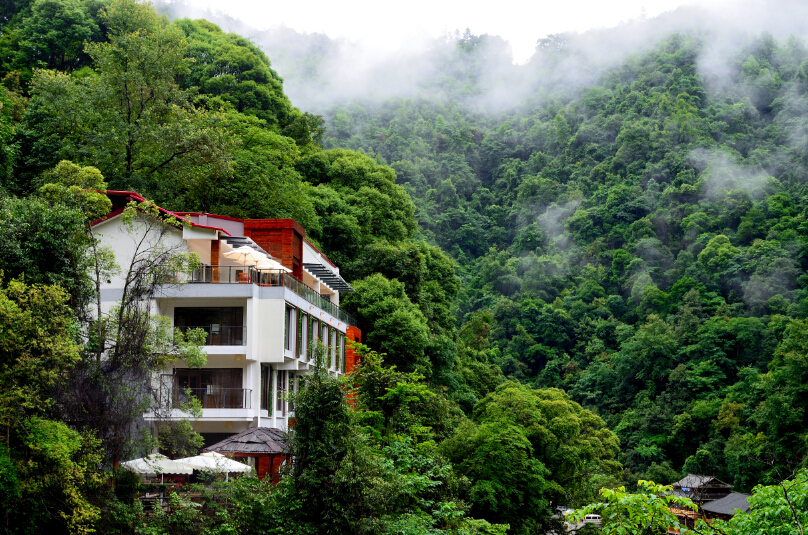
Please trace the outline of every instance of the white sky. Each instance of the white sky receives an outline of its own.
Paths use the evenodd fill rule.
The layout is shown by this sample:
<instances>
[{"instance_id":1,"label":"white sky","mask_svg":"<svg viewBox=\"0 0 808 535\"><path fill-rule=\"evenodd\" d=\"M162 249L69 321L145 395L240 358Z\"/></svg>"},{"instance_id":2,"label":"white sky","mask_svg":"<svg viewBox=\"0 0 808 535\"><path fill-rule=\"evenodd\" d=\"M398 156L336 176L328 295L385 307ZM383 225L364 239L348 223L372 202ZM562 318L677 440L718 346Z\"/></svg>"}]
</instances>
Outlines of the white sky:
<instances>
[{"instance_id":1,"label":"white sky","mask_svg":"<svg viewBox=\"0 0 808 535\"><path fill-rule=\"evenodd\" d=\"M639 17L643 8L649 18L693 1L689 0L499 0L484 2L477 0L412 0L405 2L370 0L283 0L189 0L195 6L224 12L261 31L280 24L304 33L319 32L334 38L343 37L380 50L391 51L401 47L408 40L418 36L437 37L447 31L470 29L473 33L499 35L510 42L516 62L526 61L532 54L537 39L549 34L614 26L623 21ZM721 0L699 0L698 5L714 5Z\"/></svg>"}]
</instances>

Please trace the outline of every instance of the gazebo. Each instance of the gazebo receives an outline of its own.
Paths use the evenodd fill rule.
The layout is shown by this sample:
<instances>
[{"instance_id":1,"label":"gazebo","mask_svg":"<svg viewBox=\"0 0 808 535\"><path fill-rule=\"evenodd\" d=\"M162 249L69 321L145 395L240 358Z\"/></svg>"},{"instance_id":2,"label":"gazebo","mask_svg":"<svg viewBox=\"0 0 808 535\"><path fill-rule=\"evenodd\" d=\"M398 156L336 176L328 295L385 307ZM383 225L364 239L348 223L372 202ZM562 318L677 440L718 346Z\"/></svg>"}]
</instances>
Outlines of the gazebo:
<instances>
[{"instance_id":1,"label":"gazebo","mask_svg":"<svg viewBox=\"0 0 808 535\"><path fill-rule=\"evenodd\" d=\"M277 482L279 478L279 467L290 458L289 453L287 435L284 431L274 428L260 427L258 428L251 428L203 449L207 452L215 452L229 456L242 457L252 457L256 459L256 473L260 480L269 474L273 482Z\"/></svg>"}]
</instances>

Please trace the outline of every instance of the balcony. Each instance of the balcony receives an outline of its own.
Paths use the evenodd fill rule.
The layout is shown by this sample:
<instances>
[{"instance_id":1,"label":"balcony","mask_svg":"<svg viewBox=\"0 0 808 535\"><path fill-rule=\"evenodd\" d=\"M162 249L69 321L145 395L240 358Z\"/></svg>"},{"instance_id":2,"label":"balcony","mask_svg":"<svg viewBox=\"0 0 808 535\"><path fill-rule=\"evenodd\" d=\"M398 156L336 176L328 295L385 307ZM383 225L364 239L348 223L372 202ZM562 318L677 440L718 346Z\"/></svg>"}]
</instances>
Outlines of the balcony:
<instances>
[{"instance_id":1,"label":"balcony","mask_svg":"<svg viewBox=\"0 0 808 535\"><path fill-rule=\"evenodd\" d=\"M193 326L178 326L177 329L184 333L188 330L193 329L203 329L207 334L206 346L235 346L246 345L246 326L233 326L217 325L213 325Z\"/></svg>"},{"instance_id":2,"label":"balcony","mask_svg":"<svg viewBox=\"0 0 808 535\"><path fill-rule=\"evenodd\" d=\"M291 275L270 270L261 270L248 266L219 266L205 265L193 272L187 282L192 283L235 284L255 284L261 286L283 286L315 306L325 311L335 318L351 326L356 326L356 320L313 289Z\"/></svg>"},{"instance_id":3,"label":"balcony","mask_svg":"<svg viewBox=\"0 0 808 535\"><path fill-rule=\"evenodd\" d=\"M172 408L176 409L181 408L181 404L189 401L188 394L199 400L203 409L251 409L251 402L252 390L240 388L224 388L213 385L207 385L206 387L200 388L191 388L187 389L175 386L171 391Z\"/></svg>"}]
</instances>

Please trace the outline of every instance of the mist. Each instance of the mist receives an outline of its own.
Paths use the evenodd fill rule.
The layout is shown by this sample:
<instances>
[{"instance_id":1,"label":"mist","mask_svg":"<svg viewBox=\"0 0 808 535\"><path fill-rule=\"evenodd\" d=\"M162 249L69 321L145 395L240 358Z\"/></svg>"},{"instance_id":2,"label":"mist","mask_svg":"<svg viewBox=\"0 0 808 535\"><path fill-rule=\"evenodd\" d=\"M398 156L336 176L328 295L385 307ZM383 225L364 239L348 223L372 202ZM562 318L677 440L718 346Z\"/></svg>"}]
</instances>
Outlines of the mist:
<instances>
[{"instance_id":1,"label":"mist","mask_svg":"<svg viewBox=\"0 0 808 535\"><path fill-rule=\"evenodd\" d=\"M674 32L703 43L698 63L700 74L709 89L719 90L727 86L738 67L735 51L765 31L778 40L793 36L801 40L808 36L808 4L794 0L735 2L705 7L690 4L649 19L638 17L613 27L536 37L536 50L525 64L514 64L510 43L501 36L475 35L468 30L455 30L438 37L414 36L401 48L391 51L356 41L332 38L320 33L301 33L287 27L279 26L262 31L226 14L197 8L187 2L158 2L157 7L172 18L204 18L219 25L224 30L249 37L267 53L275 70L284 78L285 92L301 110L323 114L332 106L358 102L364 105L377 105L391 98L421 96L438 99L450 98L483 111L497 112L521 105L536 106L560 93L593 85L608 70L655 47Z\"/></svg>"}]
</instances>

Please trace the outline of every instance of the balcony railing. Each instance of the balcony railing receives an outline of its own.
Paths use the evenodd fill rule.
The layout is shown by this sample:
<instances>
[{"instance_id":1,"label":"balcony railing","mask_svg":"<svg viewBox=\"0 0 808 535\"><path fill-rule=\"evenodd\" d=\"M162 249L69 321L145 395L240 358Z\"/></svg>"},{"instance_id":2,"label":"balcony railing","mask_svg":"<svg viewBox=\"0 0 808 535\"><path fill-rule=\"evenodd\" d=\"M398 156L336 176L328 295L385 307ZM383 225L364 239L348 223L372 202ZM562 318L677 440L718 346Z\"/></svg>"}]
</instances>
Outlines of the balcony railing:
<instances>
[{"instance_id":1,"label":"balcony railing","mask_svg":"<svg viewBox=\"0 0 808 535\"><path fill-rule=\"evenodd\" d=\"M206 387L200 388L192 388L188 389L177 386L172 387L172 408L180 408L182 403L187 403L189 400L188 394L198 399L201 403L203 409L213 408L218 409L251 409L251 402L252 390L240 388L222 388L215 385L207 385Z\"/></svg>"},{"instance_id":2,"label":"balcony railing","mask_svg":"<svg viewBox=\"0 0 808 535\"><path fill-rule=\"evenodd\" d=\"M185 326L175 327L183 333L191 329L203 329L207 334L207 340L205 345L216 346L246 345L246 327L244 326L203 325L205 326Z\"/></svg>"},{"instance_id":3,"label":"balcony railing","mask_svg":"<svg viewBox=\"0 0 808 535\"><path fill-rule=\"evenodd\" d=\"M291 275L270 270L261 270L248 266L217 266L205 265L193 272L188 282L193 283L212 283L227 284L250 283L262 286L284 286L307 301L325 311L334 317L348 325L356 326L356 320L316 291Z\"/></svg>"}]
</instances>

